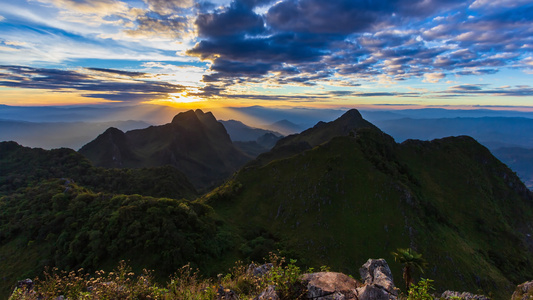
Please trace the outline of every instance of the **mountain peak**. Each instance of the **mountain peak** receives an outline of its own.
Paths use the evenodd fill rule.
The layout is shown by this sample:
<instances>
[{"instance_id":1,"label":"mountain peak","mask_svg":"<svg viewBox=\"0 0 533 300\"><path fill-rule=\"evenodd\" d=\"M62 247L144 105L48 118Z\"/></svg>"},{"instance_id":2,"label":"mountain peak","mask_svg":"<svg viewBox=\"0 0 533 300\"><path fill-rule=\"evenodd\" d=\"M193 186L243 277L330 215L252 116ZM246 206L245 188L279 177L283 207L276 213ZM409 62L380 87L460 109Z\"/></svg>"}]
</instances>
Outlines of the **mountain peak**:
<instances>
[{"instance_id":1,"label":"mountain peak","mask_svg":"<svg viewBox=\"0 0 533 300\"><path fill-rule=\"evenodd\" d=\"M181 122L181 121L198 119L197 114L198 113L193 110L189 110L187 111L178 113L173 119L171 123L173 123L173 124ZM200 111L202 114L204 113Z\"/></svg>"},{"instance_id":2,"label":"mountain peak","mask_svg":"<svg viewBox=\"0 0 533 300\"><path fill-rule=\"evenodd\" d=\"M256 163L263 164L271 161L275 159L285 158L327 142L333 138L339 136L346 136L363 128L375 130L381 132L377 127L363 118L357 109L350 109L336 120L329 122L318 122L315 126L304 131L298 134L291 135L279 140L272 150L257 157Z\"/></svg>"},{"instance_id":3,"label":"mountain peak","mask_svg":"<svg viewBox=\"0 0 533 300\"><path fill-rule=\"evenodd\" d=\"M113 135L120 134L118 135L123 135L124 133L123 131L115 127L110 127L102 134L105 135L109 135L109 134Z\"/></svg>"},{"instance_id":4,"label":"mountain peak","mask_svg":"<svg viewBox=\"0 0 533 300\"><path fill-rule=\"evenodd\" d=\"M362 115L360 113L357 109L350 109L340 117L339 116L339 120L346 119L355 119L359 120L363 119Z\"/></svg>"}]
</instances>

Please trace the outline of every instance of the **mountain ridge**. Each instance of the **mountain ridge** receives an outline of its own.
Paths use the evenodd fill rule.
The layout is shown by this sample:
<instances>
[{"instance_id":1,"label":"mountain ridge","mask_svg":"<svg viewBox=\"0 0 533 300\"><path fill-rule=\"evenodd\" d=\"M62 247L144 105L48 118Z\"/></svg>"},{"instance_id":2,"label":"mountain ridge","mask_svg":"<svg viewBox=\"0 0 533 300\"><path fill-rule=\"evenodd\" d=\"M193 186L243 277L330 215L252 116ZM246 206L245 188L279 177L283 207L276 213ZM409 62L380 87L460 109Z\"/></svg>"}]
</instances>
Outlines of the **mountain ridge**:
<instances>
[{"instance_id":1,"label":"mountain ridge","mask_svg":"<svg viewBox=\"0 0 533 300\"><path fill-rule=\"evenodd\" d=\"M95 139L81 148L79 152L89 158L96 166L109 167L124 167L131 168L170 165L183 172L198 189L205 189L215 185L228 177L251 158L235 147L223 125L210 112L206 113L199 109L195 111L191 110L177 114L170 123L121 133L117 131L106 131Z\"/></svg>"},{"instance_id":2,"label":"mountain ridge","mask_svg":"<svg viewBox=\"0 0 533 300\"><path fill-rule=\"evenodd\" d=\"M351 274L367 256L387 257L393 249L411 247L424 254L431 266L425 276L438 279L437 288L492 292L496 299L506 299L515 285L533 277L533 229L528 223L533 217L533 195L512 171L491 154L489 150L470 137L462 136L427 141L409 140L401 144L374 126L359 122L362 126L343 131L346 135L330 136L330 140L319 144L325 133L345 128L334 122L320 123L306 133L307 137L288 137L285 145L281 141L270 151L270 156L259 163L252 161L224 185L204 196L204 201L210 205L245 238L240 250L243 255L261 255L281 244L288 253L297 253L299 259L310 265L324 263ZM317 147L302 147L300 151L288 152L281 146L292 145L292 150L306 141L316 141ZM393 262L397 271L401 268ZM401 277L396 271L394 277Z\"/></svg>"}]
</instances>

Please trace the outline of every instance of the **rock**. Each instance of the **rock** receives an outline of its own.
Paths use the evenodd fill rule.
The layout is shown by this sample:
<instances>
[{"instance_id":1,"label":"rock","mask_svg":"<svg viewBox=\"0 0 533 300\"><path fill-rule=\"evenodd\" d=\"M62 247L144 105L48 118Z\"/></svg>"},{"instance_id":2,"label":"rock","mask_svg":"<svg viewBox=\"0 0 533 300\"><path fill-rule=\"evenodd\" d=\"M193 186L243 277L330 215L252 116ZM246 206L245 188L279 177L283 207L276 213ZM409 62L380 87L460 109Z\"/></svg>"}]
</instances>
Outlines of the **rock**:
<instances>
[{"instance_id":1,"label":"rock","mask_svg":"<svg viewBox=\"0 0 533 300\"><path fill-rule=\"evenodd\" d=\"M272 263L263 264L263 265L257 267L254 263L253 263L248 266L248 268L245 274L250 275L256 277L262 277L272 269L273 265Z\"/></svg>"},{"instance_id":2,"label":"rock","mask_svg":"<svg viewBox=\"0 0 533 300\"><path fill-rule=\"evenodd\" d=\"M26 289L24 290L29 291L33 290L34 286L34 284L32 280L30 279L25 279L17 282L16 287L18 289Z\"/></svg>"},{"instance_id":3,"label":"rock","mask_svg":"<svg viewBox=\"0 0 533 300\"><path fill-rule=\"evenodd\" d=\"M14 289L10 298L8 299L19 299L22 297L24 300L26 297L31 298L35 296L34 285L33 281L30 279L26 279L18 281Z\"/></svg>"},{"instance_id":4,"label":"rock","mask_svg":"<svg viewBox=\"0 0 533 300\"><path fill-rule=\"evenodd\" d=\"M398 299L397 296L391 293L379 286L375 285L367 285L356 289L357 297L358 300L394 300Z\"/></svg>"},{"instance_id":5,"label":"rock","mask_svg":"<svg viewBox=\"0 0 533 300\"><path fill-rule=\"evenodd\" d=\"M217 295L216 300L238 300L239 298L237 294L233 291L229 289L225 289L222 285L220 285L217 291Z\"/></svg>"},{"instance_id":6,"label":"rock","mask_svg":"<svg viewBox=\"0 0 533 300\"><path fill-rule=\"evenodd\" d=\"M258 296L255 298L253 299L256 300L280 300L280 298L275 289L275 286L271 285L269 287Z\"/></svg>"},{"instance_id":7,"label":"rock","mask_svg":"<svg viewBox=\"0 0 533 300\"><path fill-rule=\"evenodd\" d=\"M483 295L477 295L467 292L463 292L451 291L447 290L442 294L440 298L445 299L456 299L458 298L466 300L489 300L491 299Z\"/></svg>"},{"instance_id":8,"label":"rock","mask_svg":"<svg viewBox=\"0 0 533 300\"><path fill-rule=\"evenodd\" d=\"M515 291L511 296L511 300L526 300L533 299L533 281L528 281L517 286L516 290Z\"/></svg>"},{"instance_id":9,"label":"rock","mask_svg":"<svg viewBox=\"0 0 533 300\"><path fill-rule=\"evenodd\" d=\"M320 272L316 273L304 274L302 278L303 283L307 290L307 299L330 300L341 300L356 299L355 289L361 284L354 279L342 273L330 272Z\"/></svg>"},{"instance_id":10,"label":"rock","mask_svg":"<svg viewBox=\"0 0 533 300\"><path fill-rule=\"evenodd\" d=\"M360 275L362 280L365 285L375 285L383 287L387 291L396 295L398 295L393 281L393 277L390 269L387 263L384 259L370 259L359 269Z\"/></svg>"},{"instance_id":11,"label":"rock","mask_svg":"<svg viewBox=\"0 0 533 300\"><path fill-rule=\"evenodd\" d=\"M385 300L392 299L396 300L398 295L398 289L394 286L393 277L387 262L383 259L369 259L359 270L362 279L365 285L356 289L357 296L359 300Z\"/></svg>"}]
</instances>

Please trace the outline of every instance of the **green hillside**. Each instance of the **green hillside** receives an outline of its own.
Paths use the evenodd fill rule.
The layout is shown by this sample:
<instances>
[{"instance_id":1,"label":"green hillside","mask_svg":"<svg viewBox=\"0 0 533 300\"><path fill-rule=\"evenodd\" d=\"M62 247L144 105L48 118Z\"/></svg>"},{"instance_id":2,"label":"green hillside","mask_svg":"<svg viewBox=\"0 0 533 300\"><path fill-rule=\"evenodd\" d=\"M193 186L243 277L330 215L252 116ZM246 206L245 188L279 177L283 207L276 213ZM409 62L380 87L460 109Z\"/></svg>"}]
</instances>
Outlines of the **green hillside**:
<instances>
[{"instance_id":1,"label":"green hillside","mask_svg":"<svg viewBox=\"0 0 533 300\"><path fill-rule=\"evenodd\" d=\"M516 284L533 278L533 252L531 246L533 230L527 221L533 218L533 202L530 193L511 170L494 158L487 149L468 137L449 138L430 142L410 141L397 145L391 137L373 128L356 129L352 136L337 137L326 143L288 158L273 161L263 166L251 164L240 172L229 182L205 197L205 201L210 205L247 239L241 250L242 255L265 252L269 248L282 246L309 265L329 265L334 268L354 275L368 257L382 257L390 260L396 280L401 280L401 267L393 262L390 252L400 247L411 247L424 254L431 265L424 276L435 279L438 288L490 293L500 299L508 298Z\"/></svg>"},{"instance_id":2,"label":"green hillside","mask_svg":"<svg viewBox=\"0 0 533 300\"><path fill-rule=\"evenodd\" d=\"M221 222L217 220L211 207L194 201L158 198L136 195L116 195L104 193L95 193L77 185L68 179L53 179L22 189L8 196L0 197L0 269L2 273L0 284L0 298L5 299L16 281L25 278L33 278L41 273L45 266L54 266L64 270L76 270L81 267L90 272L102 269L111 270L119 260L128 260L137 272L145 268L156 270L156 276L166 279L179 268L190 262L194 268L198 267L207 273L217 265L220 258L231 246L231 235L225 232Z\"/></svg>"},{"instance_id":3,"label":"green hillside","mask_svg":"<svg viewBox=\"0 0 533 300\"><path fill-rule=\"evenodd\" d=\"M174 168L169 166L135 169L109 169L93 167L89 161L82 155L71 149L65 148L46 150L38 148L30 148L21 146L14 142L0 142L0 195L12 193L29 185L34 185L43 180L54 178L69 178L83 186L90 188L96 192L103 192L119 194L141 194L145 196L194 199L199 194L183 173Z\"/></svg>"}]
</instances>

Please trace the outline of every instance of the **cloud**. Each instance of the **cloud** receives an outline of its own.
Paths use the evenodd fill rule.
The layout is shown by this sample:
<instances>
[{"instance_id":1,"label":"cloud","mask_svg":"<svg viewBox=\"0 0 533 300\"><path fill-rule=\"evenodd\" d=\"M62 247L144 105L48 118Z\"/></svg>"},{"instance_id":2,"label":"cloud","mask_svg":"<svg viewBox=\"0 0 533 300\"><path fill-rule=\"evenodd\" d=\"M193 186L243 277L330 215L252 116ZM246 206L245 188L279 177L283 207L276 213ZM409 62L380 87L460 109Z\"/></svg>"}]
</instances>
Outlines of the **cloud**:
<instances>
[{"instance_id":1,"label":"cloud","mask_svg":"<svg viewBox=\"0 0 533 300\"><path fill-rule=\"evenodd\" d=\"M262 17L253 12L249 7L234 2L230 7L222 11L218 11L213 13L207 13L198 15L195 22L200 37L216 38L235 35L243 36L246 34L258 34L264 32L264 22Z\"/></svg>"},{"instance_id":2,"label":"cloud","mask_svg":"<svg viewBox=\"0 0 533 300\"><path fill-rule=\"evenodd\" d=\"M503 7L505 8L516 7L531 3L530 2L530 0L475 0L469 7L469 8L474 9L489 9L493 8L500 9Z\"/></svg>"},{"instance_id":3,"label":"cloud","mask_svg":"<svg viewBox=\"0 0 533 300\"><path fill-rule=\"evenodd\" d=\"M65 11L69 11L74 12L85 14L89 14L101 16L122 15L127 15L129 10L128 6L125 2L114 0L35 0L47 4L51 4Z\"/></svg>"},{"instance_id":4,"label":"cloud","mask_svg":"<svg viewBox=\"0 0 533 300\"><path fill-rule=\"evenodd\" d=\"M443 73L425 73L424 76L423 82L430 83L437 83L442 79L446 77L447 76Z\"/></svg>"},{"instance_id":5,"label":"cloud","mask_svg":"<svg viewBox=\"0 0 533 300\"><path fill-rule=\"evenodd\" d=\"M487 95L505 97L529 97L533 96L533 88L529 86L523 85L513 86L515 87L505 86L496 88L488 89L483 89L489 85L479 84L470 84L466 85L461 85L453 86L447 90L439 93L449 94L447 96L460 96L469 95L473 96L480 95Z\"/></svg>"},{"instance_id":6,"label":"cloud","mask_svg":"<svg viewBox=\"0 0 533 300\"><path fill-rule=\"evenodd\" d=\"M149 6L149 10L157 13L161 15L171 15L176 12L184 8L188 8L194 5L194 2L191 0L144 0L147 5Z\"/></svg>"},{"instance_id":7,"label":"cloud","mask_svg":"<svg viewBox=\"0 0 533 300\"><path fill-rule=\"evenodd\" d=\"M0 67L0 86L33 89L39 89L58 92L73 91L90 92L82 95L86 97L105 99L116 101L123 101L136 102L164 98L168 97L170 93L177 93L185 91L185 87L180 85L146 79L151 77L150 74L145 74L138 72L132 72L110 69L95 68L75 70L66 70L43 68L37 68L22 66L5 65ZM94 73L99 73L96 77Z\"/></svg>"},{"instance_id":8,"label":"cloud","mask_svg":"<svg viewBox=\"0 0 533 300\"><path fill-rule=\"evenodd\" d=\"M274 74L278 79L276 84L298 84L311 85L318 79L310 73L320 73L322 67L327 69L326 75L318 80L344 80L348 78L382 82L386 84L416 77L425 82L435 83L449 75L487 75L496 73L500 67L513 66L527 49L524 45L533 45L533 10L526 1L496 1L492 4L479 0L471 6L463 1L423 0L356 1L346 0L282 0L272 4L265 10L253 10L255 3L247 4L243 1L235 0L228 6L221 8L213 8L199 14L195 22L201 40L186 53L211 62L212 74L203 77L206 84L228 87L248 78L253 81L260 78L271 81ZM469 14L469 9L479 9L486 4L496 8L479 15Z\"/></svg>"},{"instance_id":9,"label":"cloud","mask_svg":"<svg viewBox=\"0 0 533 300\"><path fill-rule=\"evenodd\" d=\"M134 37L150 37L174 39L180 38L182 36L189 30L189 21L187 18L179 17L161 17L159 14L156 18L152 15L147 15L139 16L136 20L137 26L133 29L127 29L123 31L128 35Z\"/></svg>"}]
</instances>

